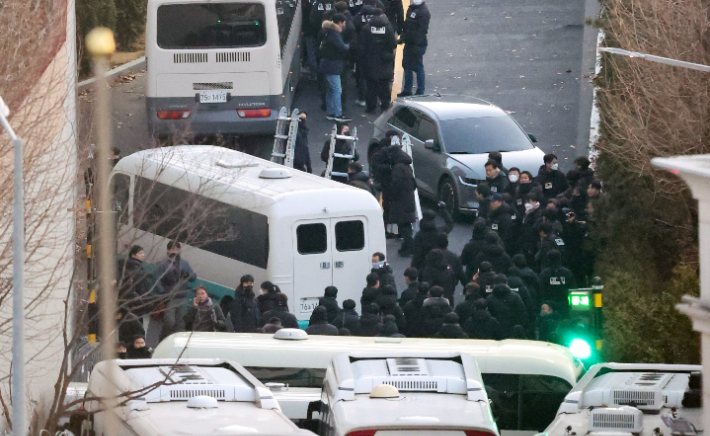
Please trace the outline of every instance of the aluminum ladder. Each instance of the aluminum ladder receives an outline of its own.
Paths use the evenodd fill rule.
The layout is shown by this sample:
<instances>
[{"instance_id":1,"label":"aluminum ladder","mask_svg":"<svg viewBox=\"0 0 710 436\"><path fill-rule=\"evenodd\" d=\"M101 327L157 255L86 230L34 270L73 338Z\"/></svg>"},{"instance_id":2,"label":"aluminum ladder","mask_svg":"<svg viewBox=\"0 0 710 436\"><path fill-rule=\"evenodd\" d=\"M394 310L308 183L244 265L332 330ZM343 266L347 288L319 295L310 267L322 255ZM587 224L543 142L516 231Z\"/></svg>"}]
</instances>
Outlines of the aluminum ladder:
<instances>
[{"instance_id":1,"label":"aluminum ladder","mask_svg":"<svg viewBox=\"0 0 710 436\"><path fill-rule=\"evenodd\" d=\"M337 134L337 125L334 125L331 134L329 152L329 156L324 176L327 179L332 179L332 176L348 178L348 174L340 172L333 172L333 168L334 158L340 158L352 160L355 157L357 141L357 128L353 128L352 132L352 136ZM335 153L335 145L337 140L346 140L351 146L350 154Z\"/></svg>"},{"instance_id":2,"label":"aluminum ladder","mask_svg":"<svg viewBox=\"0 0 710 436\"><path fill-rule=\"evenodd\" d=\"M270 161L281 164L288 167L293 168L293 161L299 121L299 113L298 109L294 109L289 118L286 107L282 107L277 118L277 124L274 139L274 143Z\"/></svg>"}]
</instances>

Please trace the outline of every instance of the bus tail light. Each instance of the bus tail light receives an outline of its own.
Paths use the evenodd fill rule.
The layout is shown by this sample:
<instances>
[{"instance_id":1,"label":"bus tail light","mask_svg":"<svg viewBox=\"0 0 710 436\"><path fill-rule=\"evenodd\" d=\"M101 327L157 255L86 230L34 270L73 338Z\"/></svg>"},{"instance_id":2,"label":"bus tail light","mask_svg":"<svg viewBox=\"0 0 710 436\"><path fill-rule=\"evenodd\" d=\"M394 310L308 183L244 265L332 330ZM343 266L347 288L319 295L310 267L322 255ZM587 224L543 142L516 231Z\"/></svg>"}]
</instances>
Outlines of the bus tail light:
<instances>
[{"instance_id":1,"label":"bus tail light","mask_svg":"<svg viewBox=\"0 0 710 436\"><path fill-rule=\"evenodd\" d=\"M190 117L192 111L186 110L170 110L168 111L157 111L157 118L163 120L173 120L186 119Z\"/></svg>"},{"instance_id":2,"label":"bus tail light","mask_svg":"<svg viewBox=\"0 0 710 436\"><path fill-rule=\"evenodd\" d=\"M377 431L378 430L360 430L358 431L354 431L347 434L346 436L374 436Z\"/></svg>"},{"instance_id":3,"label":"bus tail light","mask_svg":"<svg viewBox=\"0 0 710 436\"><path fill-rule=\"evenodd\" d=\"M487 431L477 430L464 430L465 435L468 436L496 436L492 433Z\"/></svg>"},{"instance_id":4,"label":"bus tail light","mask_svg":"<svg viewBox=\"0 0 710 436\"><path fill-rule=\"evenodd\" d=\"M265 109L238 109L237 112L240 118L261 118L268 117L271 115L271 111L270 107Z\"/></svg>"}]
</instances>

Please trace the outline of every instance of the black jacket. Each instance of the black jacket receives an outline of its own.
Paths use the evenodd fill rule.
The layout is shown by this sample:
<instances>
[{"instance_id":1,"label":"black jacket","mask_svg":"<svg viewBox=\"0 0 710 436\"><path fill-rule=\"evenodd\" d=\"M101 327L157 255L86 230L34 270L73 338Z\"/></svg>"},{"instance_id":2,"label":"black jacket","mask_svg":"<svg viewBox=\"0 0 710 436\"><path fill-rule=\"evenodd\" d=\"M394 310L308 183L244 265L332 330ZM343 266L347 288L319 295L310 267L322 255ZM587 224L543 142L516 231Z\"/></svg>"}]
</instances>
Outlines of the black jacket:
<instances>
[{"instance_id":1,"label":"black jacket","mask_svg":"<svg viewBox=\"0 0 710 436\"><path fill-rule=\"evenodd\" d=\"M330 21L323 21L323 30L321 35L319 35L320 40L319 53L320 57L319 72L325 75L338 75L342 74L349 49L349 45L344 42L340 31L336 30L336 25Z\"/></svg>"},{"instance_id":2,"label":"black jacket","mask_svg":"<svg viewBox=\"0 0 710 436\"><path fill-rule=\"evenodd\" d=\"M184 317L185 324L188 331L203 332L210 332L227 331L226 320L219 305L215 305L210 300L209 304L200 307L190 306L190 307Z\"/></svg>"},{"instance_id":3,"label":"black jacket","mask_svg":"<svg viewBox=\"0 0 710 436\"><path fill-rule=\"evenodd\" d=\"M124 307L139 317L152 311L152 303L154 295L158 293L156 290L157 282L149 273L143 270L143 262L130 256L122 266L123 271L118 272L123 274L119 281L120 285L119 290L118 301L119 305Z\"/></svg>"},{"instance_id":4,"label":"black jacket","mask_svg":"<svg viewBox=\"0 0 710 436\"><path fill-rule=\"evenodd\" d=\"M394 66L395 56L394 51L397 47L396 36L386 16L382 15L372 17L369 22L363 26L359 34L358 41L358 64L366 78L373 80L391 80L394 76Z\"/></svg>"},{"instance_id":5,"label":"black jacket","mask_svg":"<svg viewBox=\"0 0 710 436\"><path fill-rule=\"evenodd\" d=\"M261 313L258 306L254 300L254 295L253 291L247 293L240 284L235 291L235 298L231 305L230 312L230 318L235 332L255 332L257 327L260 325Z\"/></svg>"},{"instance_id":6,"label":"black jacket","mask_svg":"<svg viewBox=\"0 0 710 436\"><path fill-rule=\"evenodd\" d=\"M319 323L317 324L312 324L305 330L307 334L312 335L323 335L338 336L339 332L338 328L330 324L326 323Z\"/></svg>"},{"instance_id":7,"label":"black jacket","mask_svg":"<svg viewBox=\"0 0 710 436\"><path fill-rule=\"evenodd\" d=\"M418 291L419 283L420 282L416 281L409 284L407 288L401 294L399 299L399 303L400 307L404 308L407 303L412 300ZM400 332L404 332L401 329Z\"/></svg>"},{"instance_id":8,"label":"black jacket","mask_svg":"<svg viewBox=\"0 0 710 436\"><path fill-rule=\"evenodd\" d=\"M405 50L407 50L407 46L414 47L424 47L428 45L427 35L431 16L428 7L424 1L419 5L410 4L406 14L405 20L403 24L403 30L400 36L401 40L405 43Z\"/></svg>"},{"instance_id":9,"label":"black jacket","mask_svg":"<svg viewBox=\"0 0 710 436\"><path fill-rule=\"evenodd\" d=\"M426 337L433 337L442 327L444 320L444 316L453 310L446 298L440 297L426 299L422 306L423 336Z\"/></svg>"},{"instance_id":10,"label":"black jacket","mask_svg":"<svg viewBox=\"0 0 710 436\"><path fill-rule=\"evenodd\" d=\"M382 320L380 316L368 313L363 313L360 319L360 336L376 336L382 334L383 325Z\"/></svg>"},{"instance_id":11,"label":"black jacket","mask_svg":"<svg viewBox=\"0 0 710 436\"><path fill-rule=\"evenodd\" d=\"M392 269L389 264L385 263L381 268L372 268L370 273L375 273L378 275L380 284L378 285L382 288L388 285L393 287L396 291L397 289L395 279L392 273Z\"/></svg>"},{"instance_id":12,"label":"black jacket","mask_svg":"<svg viewBox=\"0 0 710 436\"><path fill-rule=\"evenodd\" d=\"M479 266L481 262L486 261L492 263L494 272L506 274L511 265L511 259L504 249L497 244L487 243L477 258L477 263Z\"/></svg>"},{"instance_id":13,"label":"black jacket","mask_svg":"<svg viewBox=\"0 0 710 436\"><path fill-rule=\"evenodd\" d=\"M444 256L444 259L447 264L454 272L457 279L457 283L460 282L464 285L467 283L467 278L462 264L459 258L456 254L451 251L447 249L441 249Z\"/></svg>"},{"instance_id":14,"label":"black jacket","mask_svg":"<svg viewBox=\"0 0 710 436\"><path fill-rule=\"evenodd\" d=\"M340 308L336 299L332 297L324 297L319 298L319 305L324 306L327 310L327 319L328 323L334 325L335 320L340 316L341 308ZM339 325L335 327L340 327Z\"/></svg>"},{"instance_id":15,"label":"black jacket","mask_svg":"<svg viewBox=\"0 0 710 436\"><path fill-rule=\"evenodd\" d=\"M350 321L347 320L354 319L357 323L357 327L359 330L359 317L358 313L354 310L341 309L341 310L338 316L331 324L332 324L339 328L344 328L342 327L348 328L346 324ZM358 335L358 333L350 330L352 335Z\"/></svg>"},{"instance_id":16,"label":"black jacket","mask_svg":"<svg viewBox=\"0 0 710 436\"><path fill-rule=\"evenodd\" d=\"M488 296L487 300L489 313L497 319L501 326L502 332L502 338L507 338L512 337L512 330L514 326L519 325L523 326L527 325L527 316L526 309L522 300L518 294L511 291L507 284L497 284L493 289L492 294Z\"/></svg>"},{"instance_id":17,"label":"black jacket","mask_svg":"<svg viewBox=\"0 0 710 436\"><path fill-rule=\"evenodd\" d=\"M299 325L297 319L294 315L289 312L287 308L281 307L280 306L276 308L263 313L261 317L260 326L264 325L271 319L275 317L281 319L281 325L285 328L299 328Z\"/></svg>"},{"instance_id":18,"label":"black jacket","mask_svg":"<svg viewBox=\"0 0 710 436\"><path fill-rule=\"evenodd\" d=\"M507 203L503 202L496 210L491 210L488 215L487 223L492 230L497 232L500 238L503 242L508 253L513 253L518 244L517 243L518 235L516 231L516 223L513 218L515 215L517 218L517 213L515 209ZM506 272L508 270L500 272Z\"/></svg>"},{"instance_id":19,"label":"black jacket","mask_svg":"<svg viewBox=\"0 0 710 436\"><path fill-rule=\"evenodd\" d=\"M433 251L427 256L427 264L422 274L422 281L429 283L430 286L441 286L444 290L444 296L451 300L453 296L455 288L458 282L456 275L452 268L447 264L441 252Z\"/></svg>"},{"instance_id":20,"label":"black jacket","mask_svg":"<svg viewBox=\"0 0 710 436\"><path fill-rule=\"evenodd\" d=\"M492 292L495 285L496 271L491 271L489 272L481 273L476 281L480 287L480 292L477 296L477 298L487 298Z\"/></svg>"},{"instance_id":21,"label":"black jacket","mask_svg":"<svg viewBox=\"0 0 710 436\"><path fill-rule=\"evenodd\" d=\"M479 298L475 295L471 294L470 295L466 295L465 300L461 303L457 304L455 308L455 312L459 318L459 323L463 326L465 323L473 314L476 311L474 301Z\"/></svg>"},{"instance_id":22,"label":"black jacket","mask_svg":"<svg viewBox=\"0 0 710 436\"><path fill-rule=\"evenodd\" d=\"M387 315L393 315L395 318L395 322L398 328L399 332L405 332L407 323L402 309L397 304L396 298L393 296L380 296L377 301L377 303L380 308L381 316L384 317Z\"/></svg>"},{"instance_id":23,"label":"black jacket","mask_svg":"<svg viewBox=\"0 0 710 436\"><path fill-rule=\"evenodd\" d=\"M497 319L490 314L488 310L485 309L481 310L475 310L467 321L462 324L465 331L471 339L483 339L498 340L502 339L502 331L501 326Z\"/></svg>"},{"instance_id":24,"label":"black jacket","mask_svg":"<svg viewBox=\"0 0 710 436\"><path fill-rule=\"evenodd\" d=\"M536 315L540 308L535 306L535 302L532 297L523 279L516 276L508 275L508 285L511 290L520 296L526 308L528 323L523 326L531 330L533 321Z\"/></svg>"},{"instance_id":25,"label":"black jacket","mask_svg":"<svg viewBox=\"0 0 710 436\"><path fill-rule=\"evenodd\" d=\"M524 281L530 293L536 312L540 308L541 302L539 295L541 286L539 277L531 268L527 267L520 270L521 272L520 276Z\"/></svg>"},{"instance_id":26,"label":"black jacket","mask_svg":"<svg viewBox=\"0 0 710 436\"><path fill-rule=\"evenodd\" d=\"M439 338L462 339L470 337L467 335L459 324L448 324L444 323L434 337Z\"/></svg>"},{"instance_id":27,"label":"black jacket","mask_svg":"<svg viewBox=\"0 0 710 436\"><path fill-rule=\"evenodd\" d=\"M538 249L539 237L538 227L542 220L542 207L538 207L537 209L528 214L524 214L520 229L520 236L519 245L522 252L529 256L534 255Z\"/></svg>"},{"instance_id":28,"label":"black jacket","mask_svg":"<svg viewBox=\"0 0 710 436\"><path fill-rule=\"evenodd\" d=\"M565 242L561 237L553 232L544 239L540 241L540 247L535 256L535 260L540 272L549 266L548 253L552 250L556 250L560 251L564 264L565 254Z\"/></svg>"},{"instance_id":29,"label":"black jacket","mask_svg":"<svg viewBox=\"0 0 710 436\"><path fill-rule=\"evenodd\" d=\"M137 336L145 336L145 331L141 322L137 316L130 312L126 312L123 316L121 320L117 321L118 327L118 340L127 344L132 344L134 340Z\"/></svg>"},{"instance_id":30,"label":"black jacket","mask_svg":"<svg viewBox=\"0 0 710 436\"><path fill-rule=\"evenodd\" d=\"M565 175L561 171L557 170L548 171L546 165L543 164L539 169L536 181L542 188L543 195L546 199L553 198L562 193L569 188L569 183Z\"/></svg>"},{"instance_id":31,"label":"black jacket","mask_svg":"<svg viewBox=\"0 0 710 436\"><path fill-rule=\"evenodd\" d=\"M279 301L278 296L279 292L266 292L268 293L258 295L256 298L256 302L262 314L268 311L273 310L279 307Z\"/></svg>"},{"instance_id":32,"label":"black jacket","mask_svg":"<svg viewBox=\"0 0 710 436\"><path fill-rule=\"evenodd\" d=\"M315 0L312 4L308 21L308 28L304 29L306 36L317 37L321 30L324 19L324 14L328 11L334 9L334 0Z\"/></svg>"},{"instance_id":33,"label":"black jacket","mask_svg":"<svg viewBox=\"0 0 710 436\"><path fill-rule=\"evenodd\" d=\"M474 231L471 239L464 247L461 253L460 260L462 265L466 267L466 282L469 282L479 269L479 265L477 262L479 255L487 244L486 241L486 232L484 228L479 231Z\"/></svg>"},{"instance_id":34,"label":"black jacket","mask_svg":"<svg viewBox=\"0 0 710 436\"><path fill-rule=\"evenodd\" d=\"M294 168L305 172L312 173L312 166L308 144L308 137L309 129L303 121L299 122L295 146L294 153Z\"/></svg>"},{"instance_id":35,"label":"black jacket","mask_svg":"<svg viewBox=\"0 0 710 436\"><path fill-rule=\"evenodd\" d=\"M426 327L424 321L423 303L428 297L424 294L417 292L413 298L404 306L403 310L407 323L406 337L424 337L426 333Z\"/></svg>"},{"instance_id":36,"label":"black jacket","mask_svg":"<svg viewBox=\"0 0 710 436\"><path fill-rule=\"evenodd\" d=\"M489 185L491 189L491 192L496 193L502 194L508 191L510 183L508 178L503 171L499 171L498 175L491 179L487 178L486 181Z\"/></svg>"},{"instance_id":37,"label":"black jacket","mask_svg":"<svg viewBox=\"0 0 710 436\"><path fill-rule=\"evenodd\" d=\"M413 223L416 219L416 207L414 191L416 190L416 183L411 166L412 160L410 156L398 147L390 147L390 157L392 164L391 181L388 198L389 204L389 213L388 222L400 224L401 223Z\"/></svg>"},{"instance_id":38,"label":"black jacket","mask_svg":"<svg viewBox=\"0 0 710 436\"><path fill-rule=\"evenodd\" d=\"M557 302L560 312L566 313L568 306L568 293L569 289L575 288L575 281L574 276L570 270L560 265L551 265L543 270L540 274L541 289L540 296L541 301L551 300Z\"/></svg>"},{"instance_id":39,"label":"black jacket","mask_svg":"<svg viewBox=\"0 0 710 436\"><path fill-rule=\"evenodd\" d=\"M371 303L376 303L380 295L380 288L375 288L367 287L363 289L360 301L361 305L361 309Z\"/></svg>"},{"instance_id":40,"label":"black jacket","mask_svg":"<svg viewBox=\"0 0 710 436\"><path fill-rule=\"evenodd\" d=\"M420 222L420 230L415 234L413 244L413 254L411 264L411 266L422 272L426 264L426 257L432 249L436 248L439 232L434 221L425 219Z\"/></svg>"}]
</instances>

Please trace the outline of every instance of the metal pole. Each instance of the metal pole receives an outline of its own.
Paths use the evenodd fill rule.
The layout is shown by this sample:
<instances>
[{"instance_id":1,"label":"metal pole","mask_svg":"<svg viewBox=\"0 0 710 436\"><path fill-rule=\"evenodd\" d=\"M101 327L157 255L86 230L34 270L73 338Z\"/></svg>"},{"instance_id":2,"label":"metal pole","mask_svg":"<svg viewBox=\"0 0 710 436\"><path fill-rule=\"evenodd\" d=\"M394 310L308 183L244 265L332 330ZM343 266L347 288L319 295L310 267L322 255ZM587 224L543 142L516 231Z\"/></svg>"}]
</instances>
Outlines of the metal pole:
<instances>
[{"instance_id":1,"label":"metal pole","mask_svg":"<svg viewBox=\"0 0 710 436\"><path fill-rule=\"evenodd\" d=\"M97 150L97 185L98 203L97 218L97 238L99 262L99 280L100 286L98 303L101 313L101 351L104 360L114 359L116 355L114 332L116 308L115 295L115 271L114 248L115 230L111 202L109 153L111 145L111 120L110 99L105 75L109 56L115 49L112 31L104 28L95 28L87 35L86 44L93 57L97 91L97 102L95 124L98 133ZM117 417L115 413L116 399L108 398L105 403L106 411L106 425L104 431L105 436L116 435ZM113 372L109 366L108 383L115 383Z\"/></svg>"},{"instance_id":2,"label":"metal pole","mask_svg":"<svg viewBox=\"0 0 710 436\"><path fill-rule=\"evenodd\" d=\"M24 220L23 154L22 140L16 135L5 116L10 112L0 98L0 123L7 132L12 140L14 149L14 187L13 210L13 321L12 372L11 376L12 398L12 436L26 436L27 432L25 414L24 361L24 307L23 300L24 278L24 247L25 243Z\"/></svg>"},{"instance_id":3,"label":"metal pole","mask_svg":"<svg viewBox=\"0 0 710 436\"><path fill-rule=\"evenodd\" d=\"M691 69L706 72L710 72L710 66L706 65L688 62L665 57L630 51L613 47L599 47L599 52L604 52L642 59L654 62L661 63L673 66Z\"/></svg>"}]
</instances>

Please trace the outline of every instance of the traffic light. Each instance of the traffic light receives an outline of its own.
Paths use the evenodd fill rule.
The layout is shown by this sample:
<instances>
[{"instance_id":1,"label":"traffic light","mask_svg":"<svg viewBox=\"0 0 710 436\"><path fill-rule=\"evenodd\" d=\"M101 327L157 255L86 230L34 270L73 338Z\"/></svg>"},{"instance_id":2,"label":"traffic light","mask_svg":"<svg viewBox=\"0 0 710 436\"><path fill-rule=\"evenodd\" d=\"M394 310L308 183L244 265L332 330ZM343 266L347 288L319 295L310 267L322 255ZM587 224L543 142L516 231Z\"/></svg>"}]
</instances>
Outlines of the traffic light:
<instances>
[{"instance_id":1,"label":"traffic light","mask_svg":"<svg viewBox=\"0 0 710 436\"><path fill-rule=\"evenodd\" d=\"M573 355L581 360L585 360L589 359L592 355L592 348L586 339L582 338L575 338L570 341L569 347L570 351Z\"/></svg>"}]
</instances>

